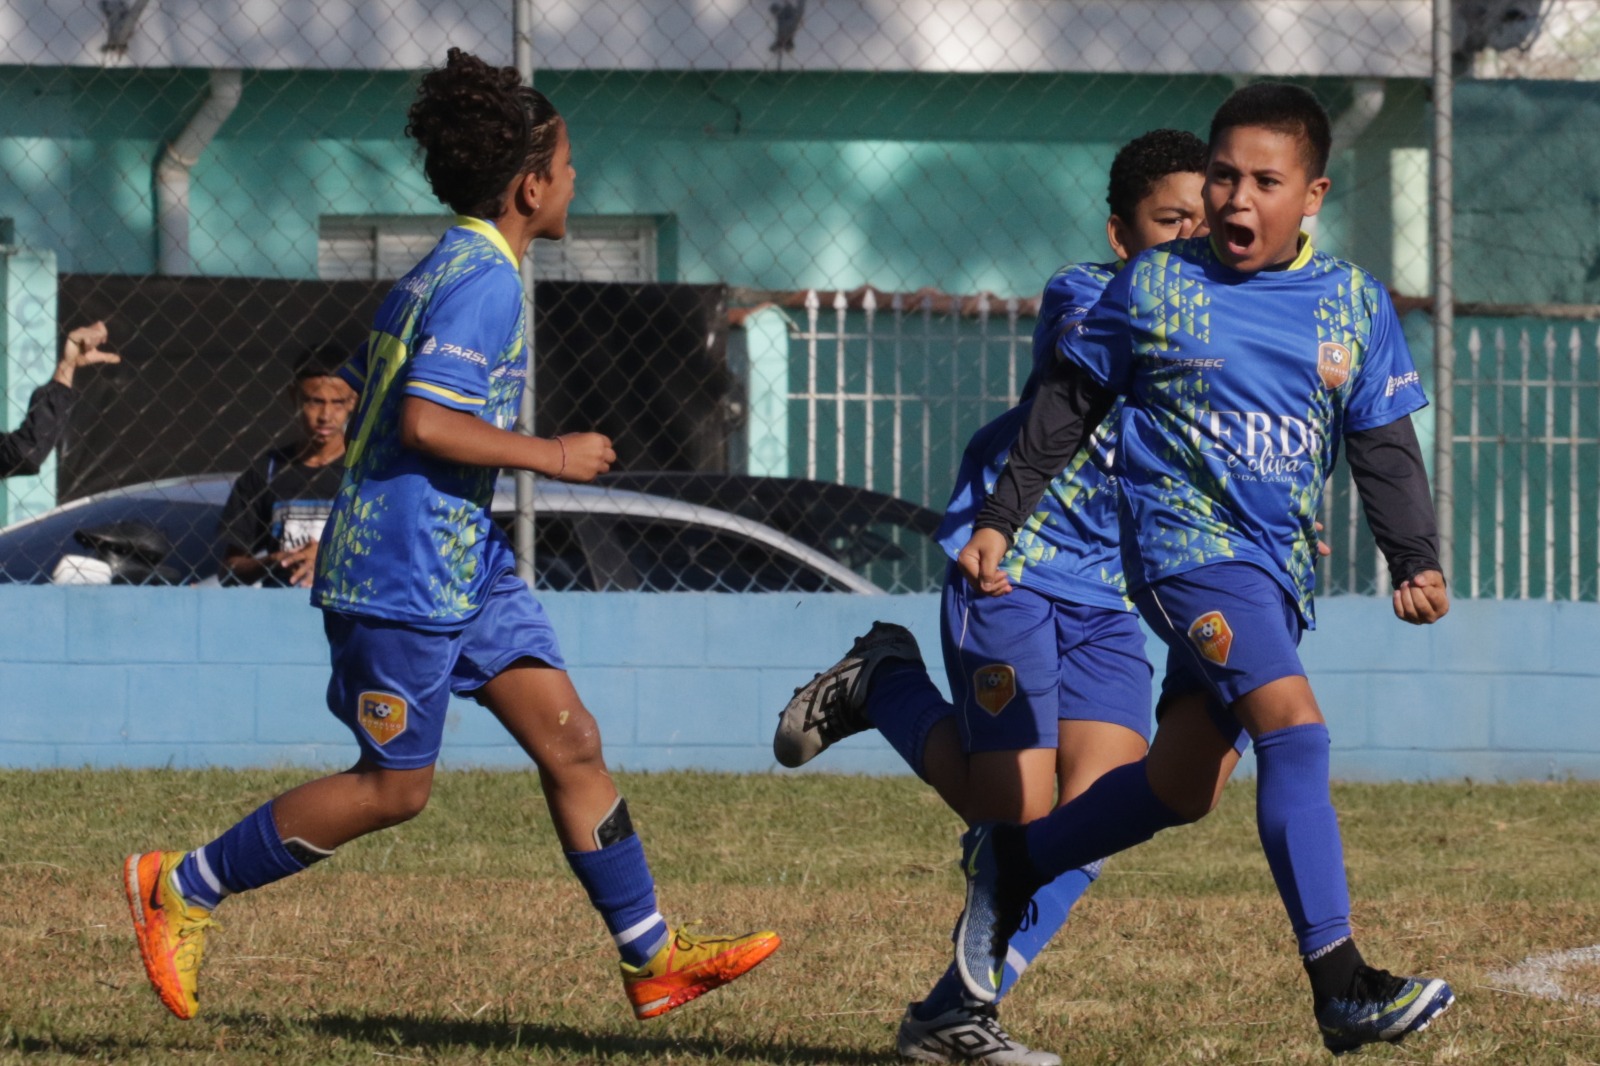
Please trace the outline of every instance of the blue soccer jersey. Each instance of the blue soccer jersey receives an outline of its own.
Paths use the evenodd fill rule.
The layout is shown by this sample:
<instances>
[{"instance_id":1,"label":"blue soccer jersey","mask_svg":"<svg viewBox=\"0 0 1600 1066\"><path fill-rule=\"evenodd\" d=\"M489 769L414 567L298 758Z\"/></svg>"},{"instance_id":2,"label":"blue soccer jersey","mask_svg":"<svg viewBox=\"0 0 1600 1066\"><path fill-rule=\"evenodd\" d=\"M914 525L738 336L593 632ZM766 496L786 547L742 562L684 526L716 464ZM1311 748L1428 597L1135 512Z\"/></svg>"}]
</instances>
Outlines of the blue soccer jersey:
<instances>
[{"instance_id":1,"label":"blue soccer jersey","mask_svg":"<svg viewBox=\"0 0 1600 1066\"><path fill-rule=\"evenodd\" d=\"M1042 499L1017 534L1013 546L999 566L1013 584L1083 605L1130 611L1118 547L1117 492L1111 469L1117 415L1114 410L1067 469L1051 482ZM1033 365L1019 404L982 427L972 437L964 453L946 515L935 538L953 560L970 538L974 521L1006 463L1039 382L1055 362L1062 333L1075 327L1094 305L1117 270L1117 264L1073 264L1053 274L1044 291L1033 339Z\"/></svg>"},{"instance_id":2,"label":"blue soccer jersey","mask_svg":"<svg viewBox=\"0 0 1600 1066\"><path fill-rule=\"evenodd\" d=\"M1174 242L1144 252L1109 283L1102 299L1063 343L1064 354L1125 400L1116 466L1127 520L1124 559L1134 586L1224 560L1248 561L1267 570L1291 595L1307 625L1313 625L1315 517L1343 435L1389 424L1427 404L1391 301L1381 283L1354 265L1315 251L1304 235L1301 253L1286 269L1243 274L1220 262L1207 237Z\"/></svg>"},{"instance_id":3,"label":"blue soccer jersey","mask_svg":"<svg viewBox=\"0 0 1600 1066\"><path fill-rule=\"evenodd\" d=\"M344 480L323 534L312 601L325 609L439 629L454 628L471 619L484 603L496 576L515 565L509 545L493 523L490 511L497 469L446 462L401 445L400 413L403 400L412 395L510 429L518 411L525 375L525 315L521 276L510 246L493 224L459 216L433 250L389 291L364 348L338 372L361 394L352 427Z\"/></svg>"}]
</instances>

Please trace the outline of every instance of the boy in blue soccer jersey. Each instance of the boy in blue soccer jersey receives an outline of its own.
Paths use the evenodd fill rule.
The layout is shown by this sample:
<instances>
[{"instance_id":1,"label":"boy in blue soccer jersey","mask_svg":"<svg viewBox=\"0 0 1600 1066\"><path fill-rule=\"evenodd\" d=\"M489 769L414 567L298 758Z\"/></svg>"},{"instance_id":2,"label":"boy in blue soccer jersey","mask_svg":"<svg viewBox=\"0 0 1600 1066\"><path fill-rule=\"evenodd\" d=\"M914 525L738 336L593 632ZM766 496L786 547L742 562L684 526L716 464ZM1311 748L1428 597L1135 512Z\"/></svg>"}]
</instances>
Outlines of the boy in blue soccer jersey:
<instances>
[{"instance_id":1,"label":"boy in blue soccer jersey","mask_svg":"<svg viewBox=\"0 0 1600 1066\"><path fill-rule=\"evenodd\" d=\"M385 299L366 346L340 373L360 393L343 483L322 539L312 600L323 609L333 668L328 707L353 731L361 756L350 770L302 785L262 806L215 841L190 853L149 851L125 862L124 881L146 972L164 1004L181 1019L196 1015L196 982L211 912L225 897L293 875L356 837L407 821L428 801L450 694L471 696L495 715L533 760L566 857L617 945L624 989L637 1018L655 1017L745 973L780 946L770 931L734 938L696 936L669 927L657 909L653 881L627 809L605 767L597 725L571 685L553 630L539 604L515 574L511 549L489 513L498 467L514 467L572 481L591 481L616 459L609 440L594 432L533 439L511 431L526 375L524 294L518 265L535 238L561 239L575 179L566 125L546 98L521 84L517 74L451 48L446 66L424 75L405 132L418 142L434 194L458 213L455 225Z\"/></svg>"},{"instance_id":2,"label":"boy in blue soccer jersey","mask_svg":"<svg viewBox=\"0 0 1600 1066\"><path fill-rule=\"evenodd\" d=\"M1009 584L998 565L1046 483L1079 449L1119 396L1123 399L1116 467L1122 492L1122 548L1133 600L1168 650L1156 738L1146 759L1109 772L1076 799L1030 825L980 824L962 842L968 901L957 929L956 962L970 993L985 1001L996 996L1008 940L1029 895L1051 879L1208 813L1244 734L1258 756L1257 819L1260 840L1295 933L1325 1045L1336 1054L1421 1031L1454 1001L1443 980L1399 977L1366 965L1353 940L1340 835L1328 788L1329 735L1296 653L1302 632L1313 625L1314 518L1325 481L1343 444L1375 537L1390 566L1395 615L1414 624L1432 623L1449 610L1426 474L1409 415L1426 403L1391 302L1379 282L1352 265L1315 251L1299 225L1323 204L1330 139L1327 115L1309 91L1285 84L1256 84L1233 93L1213 118L1204 196L1210 235L1145 252L1109 283L1102 299L1066 339L958 565L978 589L1003 595Z\"/></svg>"},{"instance_id":3,"label":"boy in blue soccer jersey","mask_svg":"<svg viewBox=\"0 0 1600 1066\"><path fill-rule=\"evenodd\" d=\"M1147 747L1151 675L1143 633L1126 595L1118 544L1115 480L1109 475L1114 429L1106 423L1072 465L1055 479L1000 565L1017 587L1011 596L990 599L975 592L952 566L945 580L941 629L944 661L955 705L945 701L929 677L910 631L880 621L839 662L799 689L781 715L774 750L783 765L800 766L842 737L874 726L970 825L994 819L1031 820L1080 793L1104 772L1142 757ZM1156 129L1122 146L1110 168L1107 237L1118 262L1070 264L1048 279L1034 335L1034 364L1018 405L979 429L968 444L938 540L954 561L997 477L1040 382L1057 358L1059 336L1082 319L1124 261L1157 244L1189 236L1204 223L1200 193L1207 148L1191 133ZM900 1055L925 1062L980 1061L998 1066L1059 1066L1059 1056L1021 1045L1000 1026L994 1006L972 1000L953 965L922 1000L908 1006L896 1036ZM1027 925L1011 941L1000 991L1006 993L1057 931L1099 872L1095 864L1065 872L1033 894Z\"/></svg>"}]
</instances>

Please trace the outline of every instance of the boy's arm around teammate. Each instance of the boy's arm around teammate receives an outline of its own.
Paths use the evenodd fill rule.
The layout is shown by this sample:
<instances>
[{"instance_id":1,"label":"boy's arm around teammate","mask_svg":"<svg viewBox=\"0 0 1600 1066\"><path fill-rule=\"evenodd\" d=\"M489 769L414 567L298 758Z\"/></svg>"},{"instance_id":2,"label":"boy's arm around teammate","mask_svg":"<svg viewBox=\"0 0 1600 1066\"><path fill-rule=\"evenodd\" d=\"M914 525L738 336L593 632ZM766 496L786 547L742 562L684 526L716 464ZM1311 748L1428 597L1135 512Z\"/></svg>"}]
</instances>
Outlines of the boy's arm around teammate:
<instances>
[{"instance_id":1,"label":"boy's arm around teammate","mask_svg":"<svg viewBox=\"0 0 1600 1066\"><path fill-rule=\"evenodd\" d=\"M1010 592L1010 581L996 568L1009 549L1015 533L1051 482L1084 446L1112 406L1117 396L1096 383L1085 371L1061 359L1041 383L1006 464L974 524L974 532L966 547L958 554L957 566L974 586L989 596Z\"/></svg>"},{"instance_id":2,"label":"boy's arm around teammate","mask_svg":"<svg viewBox=\"0 0 1600 1066\"><path fill-rule=\"evenodd\" d=\"M1050 483L1085 445L1129 384L1117 370L1129 364L1124 350L1129 347L1126 309L1128 269L1113 278L1102 296L1081 322L1062 331L1057 344L1057 359L1040 382L1007 463L974 523L973 537L957 556L957 567L974 587L989 596L1010 592L1010 581L997 569L1013 538Z\"/></svg>"}]
</instances>

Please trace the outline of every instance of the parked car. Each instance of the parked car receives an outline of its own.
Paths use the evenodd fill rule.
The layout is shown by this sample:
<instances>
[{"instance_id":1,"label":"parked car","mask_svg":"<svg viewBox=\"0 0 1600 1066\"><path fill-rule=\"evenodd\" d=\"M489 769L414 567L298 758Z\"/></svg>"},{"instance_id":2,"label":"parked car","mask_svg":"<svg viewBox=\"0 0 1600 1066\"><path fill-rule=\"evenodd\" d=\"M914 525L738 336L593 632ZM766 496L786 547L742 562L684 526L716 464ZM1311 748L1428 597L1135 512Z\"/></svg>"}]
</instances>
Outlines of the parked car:
<instances>
[{"instance_id":1,"label":"parked car","mask_svg":"<svg viewBox=\"0 0 1600 1066\"><path fill-rule=\"evenodd\" d=\"M773 527L860 572L870 566L891 563L909 564L917 550L929 541L940 524L943 515L906 500L854 486L809 480L716 473L661 472L623 472L602 476L597 485L660 496L730 512Z\"/></svg>"},{"instance_id":2,"label":"parked car","mask_svg":"<svg viewBox=\"0 0 1600 1066\"><path fill-rule=\"evenodd\" d=\"M928 509L865 490L810 481L720 475L622 474L589 486L539 480L536 499L536 586L549 590L884 592L887 588L869 574L916 563L920 573L939 516ZM215 474L145 483L102 492L0 530L0 582L160 584L216 583L219 572L218 520L235 475ZM515 503L513 479L507 475L498 482L493 505L495 520L510 532Z\"/></svg>"}]
</instances>

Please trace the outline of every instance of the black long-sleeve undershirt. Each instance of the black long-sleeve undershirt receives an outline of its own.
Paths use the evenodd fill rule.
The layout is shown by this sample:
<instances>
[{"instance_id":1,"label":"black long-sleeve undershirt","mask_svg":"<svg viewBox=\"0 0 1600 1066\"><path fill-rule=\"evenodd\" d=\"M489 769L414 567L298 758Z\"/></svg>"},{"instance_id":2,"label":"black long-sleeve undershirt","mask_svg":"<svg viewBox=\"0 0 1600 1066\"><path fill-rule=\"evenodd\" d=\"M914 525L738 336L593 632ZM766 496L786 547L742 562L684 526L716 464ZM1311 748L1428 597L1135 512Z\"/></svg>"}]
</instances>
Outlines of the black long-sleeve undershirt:
<instances>
[{"instance_id":1,"label":"black long-sleeve undershirt","mask_svg":"<svg viewBox=\"0 0 1600 1066\"><path fill-rule=\"evenodd\" d=\"M1039 384L1029 412L994 488L974 522L975 529L996 529L1011 539L1032 511L1052 479L1064 470L1073 457L1082 449L1115 402L1116 397L1075 364L1061 358Z\"/></svg>"},{"instance_id":2,"label":"black long-sleeve undershirt","mask_svg":"<svg viewBox=\"0 0 1600 1066\"><path fill-rule=\"evenodd\" d=\"M27 414L20 428L8 433L0 433L0 478L37 474L51 451L59 442L64 432L74 397L73 389L52 380L35 390L30 398Z\"/></svg>"},{"instance_id":3,"label":"black long-sleeve undershirt","mask_svg":"<svg viewBox=\"0 0 1600 1066\"><path fill-rule=\"evenodd\" d=\"M1084 446L1113 404L1116 396L1093 380L1083 369L1062 359L1042 381L1007 463L975 521L975 529L996 529L1012 540L1053 479ZM1385 556L1394 587L1423 571L1439 569L1437 524L1420 447L1409 415L1385 425L1346 436L1346 454L1373 536Z\"/></svg>"},{"instance_id":4,"label":"black long-sleeve undershirt","mask_svg":"<svg viewBox=\"0 0 1600 1066\"><path fill-rule=\"evenodd\" d=\"M1409 414L1386 425L1348 435L1345 439L1346 458L1353 475L1371 531L1386 560L1394 587L1426 570L1440 570L1437 522L1421 451Z\"/></svg>"}]
</instances>

